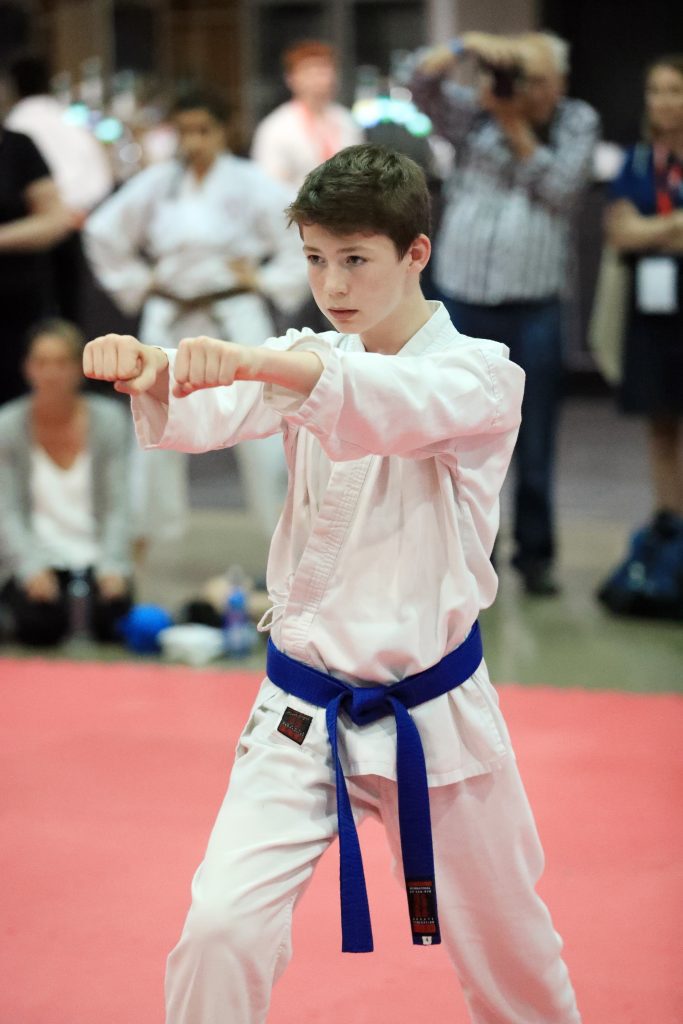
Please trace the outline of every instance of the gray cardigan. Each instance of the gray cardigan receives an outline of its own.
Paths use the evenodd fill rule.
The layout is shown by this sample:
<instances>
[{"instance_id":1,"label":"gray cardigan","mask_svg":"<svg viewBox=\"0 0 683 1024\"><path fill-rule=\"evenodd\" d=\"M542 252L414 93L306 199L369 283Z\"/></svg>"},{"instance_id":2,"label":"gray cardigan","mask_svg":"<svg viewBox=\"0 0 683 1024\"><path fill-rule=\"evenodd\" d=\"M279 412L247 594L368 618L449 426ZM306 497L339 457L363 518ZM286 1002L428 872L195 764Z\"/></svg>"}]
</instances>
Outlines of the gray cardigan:
<instances>
[{"instance_id":1,"label":"gray cardigan","mask_svg":"<svg viewBox=\"0 0 683 1024\"><path fill-rule=\"evenodd\" d=\"M113 573L128 576L132 573L129 499L130 483L129 454L131 446L130 418L115 400L94 395L86 395L89 416L88 447L92 455L93 506L101 553L96 569L101 574ZM0 408L0 581L11 574L25 580L49 566L49 561L31 529L30 485L32 445L30 411L31 397L27 396L10 402Z\"/></svg>"}]
</instances>

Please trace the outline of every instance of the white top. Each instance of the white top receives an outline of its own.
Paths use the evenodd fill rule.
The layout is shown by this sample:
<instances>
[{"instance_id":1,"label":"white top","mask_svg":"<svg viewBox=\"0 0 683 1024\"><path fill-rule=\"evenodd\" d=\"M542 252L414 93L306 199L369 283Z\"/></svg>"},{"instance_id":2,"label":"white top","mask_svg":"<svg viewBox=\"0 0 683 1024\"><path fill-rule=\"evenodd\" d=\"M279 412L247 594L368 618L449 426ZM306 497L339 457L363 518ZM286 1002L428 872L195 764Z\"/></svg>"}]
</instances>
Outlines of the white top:
<instances>
[{"instance_id":1,"label":"white top","mask_svg":"<svg viewBox=\"0 0 683 1024\"><path fill-rule=\"evenodd\" d=\"M262 292L284 311L296 309L307 293L306 263L301 258L301 243L297 231L288 230L284 210L290 200L285 189L265 175L253 162L227 154L217 157L207 174L200 180L177 159L149 167L133 177L90 216L83 231L86 250L98 280L125 312L138 313L150 288L158 288L184 300L232 288L237 282L229 263L242 258L258 268L258 285Z\"/></svg>"},{"instance_id":2,"label":"white top","mask_svg":"<svg viewBox=\"0 0 683 1024\"><path fill-rule=\"evenodd\" d=\"M278 107L265 117L257 127L253 138L252 155L268 174L287 185L293 192L297 191L310 171L343 148L363 142L363 132L346 108L338 104L331 104L319 115L314 117L300 101L291 100Z\"/></svg>"},{"instance_id":3,"label":"white top","mask_svg":"<svg viewBox=\"0 0 683 1024\"><path fill-rule=\"evenodd\" d=\"M92 473L92 458L89 451L82 451L71 466L65 470L54 462L41 446L33 444L31 452L31 525L39 545L49 559L52 568L81 570L98 562L99 554L93 504Z\"/></svg>"},{"instance_id":4,"label":"white top","mask_svg":"<svg viewBox=\"0 0 683 1024\"><path fill-rule=\"evenodd\" d=\"M52 96L35 96L22 99L14 106L5 122L8 128L25 134L32 138L50 168L60 195L67 206L76 211L88 211L112 191L114 183L111 167L102 146L86 128L65 121L65 108Z\"/></svg>"},{"instance_id":5,"label":"white top","mask_svg":"<svg viewBox=\"0 0 683 1024\"><path fill-rule=\"evenodd\" d=\"M390 683L431 666L464 640L481 609L492 604L498 584L489 558L499 523L499 495L518 432L524 375L502 344L460 336L440 303L433 303L433 316L395 356L366 353L359 336L292 331L265 344L278 349L301 347L319 353L325 369L308 398L257 382L240 382L230 388L202 391L180 400L170 395L168 406L145 395L132 401L138 439L145 446L199 452L282 431L290 474L288 497L272 541L268 567L268 587L273 606L272 636L276 645L288 655L348 681ZM451 693L412 710L423 740L430 783L439 785L489 770L511 748L496 699L483 664L473 678ZM395 726L389 718L358 729L340 718L346 773L395 776ZM311 715L311 708L266 682L259 698L276 707L295 706Z\"/></svg>"}]
</instances>

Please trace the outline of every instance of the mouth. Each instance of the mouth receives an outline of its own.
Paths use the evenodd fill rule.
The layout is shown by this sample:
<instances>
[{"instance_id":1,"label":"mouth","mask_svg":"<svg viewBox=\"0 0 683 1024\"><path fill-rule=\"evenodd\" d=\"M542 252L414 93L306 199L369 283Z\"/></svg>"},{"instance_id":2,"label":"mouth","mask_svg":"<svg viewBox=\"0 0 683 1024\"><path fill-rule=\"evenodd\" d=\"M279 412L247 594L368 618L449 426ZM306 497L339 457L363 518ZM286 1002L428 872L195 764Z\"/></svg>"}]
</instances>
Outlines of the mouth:
<instances>
[{"instance_id":1,"label":"mouth","mask_svg":"<svg viewBox=\"0 0 683 1024\"><path fill-rule=\"evenodd\" d=\"M359 311L355 309L339 308L328 308L328 314L331 319L341 321L351 320Z\"/></svg>"}]
</instances>

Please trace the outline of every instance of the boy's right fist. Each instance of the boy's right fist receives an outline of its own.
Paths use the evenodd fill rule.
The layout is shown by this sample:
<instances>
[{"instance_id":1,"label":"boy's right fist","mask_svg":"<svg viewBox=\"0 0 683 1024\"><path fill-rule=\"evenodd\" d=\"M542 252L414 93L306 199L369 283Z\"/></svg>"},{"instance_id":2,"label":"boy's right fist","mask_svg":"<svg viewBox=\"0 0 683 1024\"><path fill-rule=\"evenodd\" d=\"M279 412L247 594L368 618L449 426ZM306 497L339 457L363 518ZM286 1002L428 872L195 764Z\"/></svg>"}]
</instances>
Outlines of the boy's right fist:
<instances>
[{"instance_id":1,"label":"boy's right fist","mask_svg":"<svg viewBox=\"0 0 683 1024\"><path fill-rule=\"evenodd\" d=\"M167 371L168 359L162 349L143 344L132 336L109 334L90 341L85 347L83 355L83 370L86 377L113 382L115 390L132 395L141 394L153 388L160 375Z\"/></svg>"}]
</instances>

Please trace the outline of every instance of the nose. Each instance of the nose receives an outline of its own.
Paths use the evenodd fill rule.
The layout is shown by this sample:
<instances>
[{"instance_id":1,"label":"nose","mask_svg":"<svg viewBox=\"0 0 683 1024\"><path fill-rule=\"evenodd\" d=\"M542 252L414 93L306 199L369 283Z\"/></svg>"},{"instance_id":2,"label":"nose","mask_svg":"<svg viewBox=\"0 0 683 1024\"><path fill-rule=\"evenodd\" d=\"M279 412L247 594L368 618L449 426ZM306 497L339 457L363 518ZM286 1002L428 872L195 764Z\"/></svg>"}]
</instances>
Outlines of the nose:
<instances>
[{"instance_id":1,"label":"nose","mask_svg":"<svg viewBox=\"0 0 683 1024\"><path fill-rule=\"evenodd\" d=\"M348 281L345 272L340 268L330 267L326 276L326 290L329 296L338 296L345 295L348 290Z\"/></svg>"}]
</instances>

